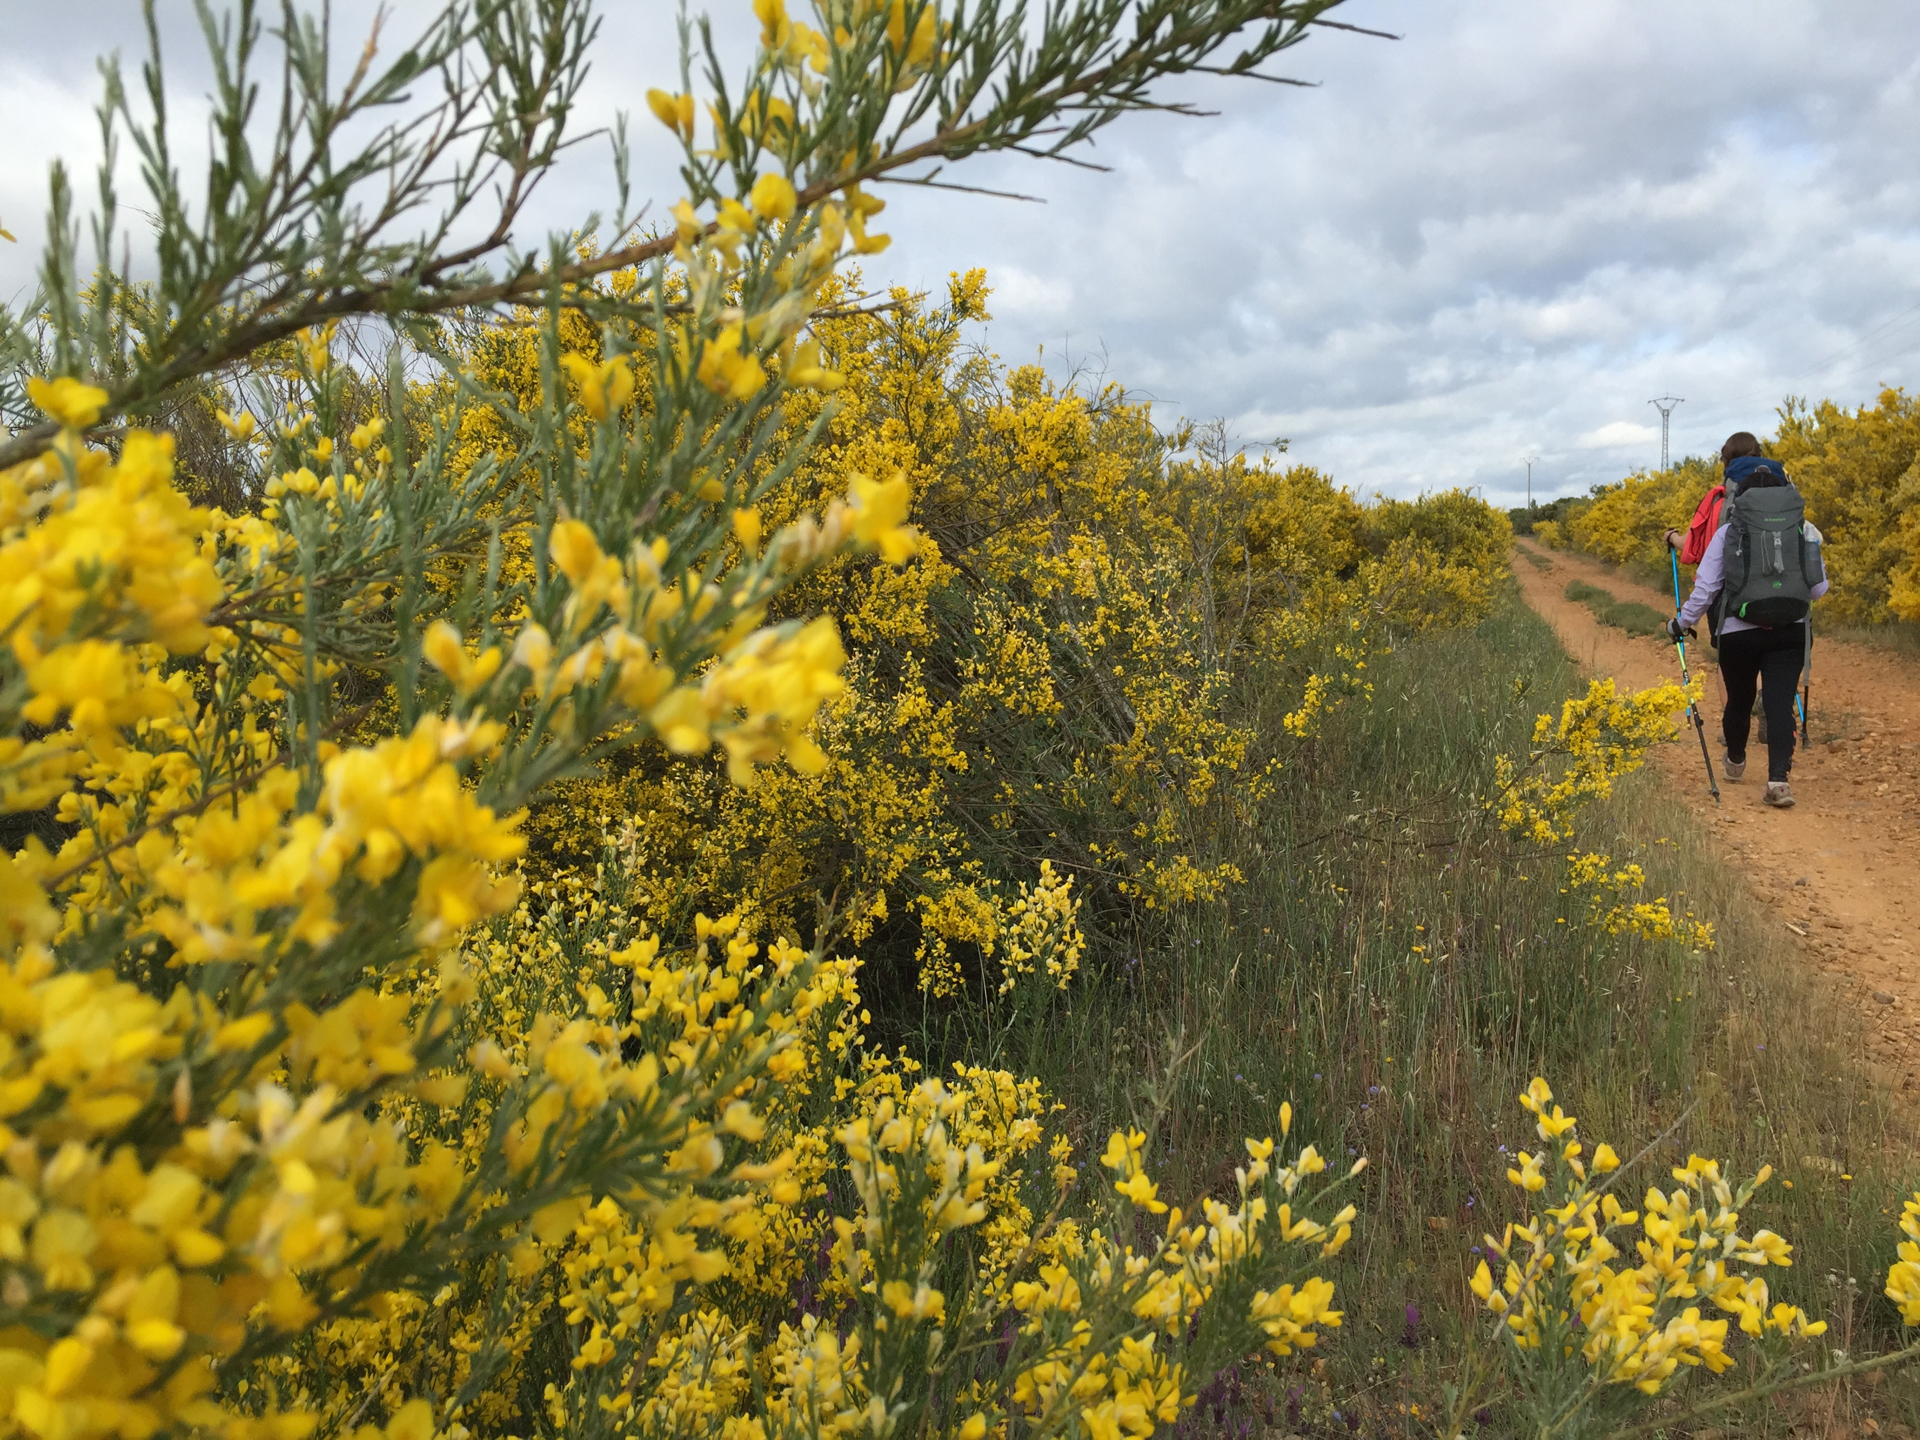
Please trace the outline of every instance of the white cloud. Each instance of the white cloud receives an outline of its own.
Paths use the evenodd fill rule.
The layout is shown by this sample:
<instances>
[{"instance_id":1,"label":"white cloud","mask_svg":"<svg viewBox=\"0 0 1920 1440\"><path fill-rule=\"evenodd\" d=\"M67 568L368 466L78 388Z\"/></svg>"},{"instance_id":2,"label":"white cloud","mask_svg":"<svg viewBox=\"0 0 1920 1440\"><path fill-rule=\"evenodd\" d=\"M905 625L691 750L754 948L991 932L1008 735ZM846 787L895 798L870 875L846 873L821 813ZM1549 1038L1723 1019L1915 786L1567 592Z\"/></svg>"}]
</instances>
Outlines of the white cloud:
<instances>
[{"instance_id":1,"label":"white cloud","mask_svg":"<svg viewBox=\"0 0 1920 1440\"><path fill-rule=\"evenodd\" d=\"M1659 427L1617 420L1580 436L1574 443L1575 448L1586 450L1595 449L1607 449L1650 444L1658 439Z\"/></svg>"},{"instance_id":2,"label":"white cloud","mask_svg":"<svg viewBox=\"0 0 1920 1440\"><path fill-rule=\"evenodd\" d=\"M1028 325L1047 323L1072 325L1076 288L1071 278L1060 275L1035 274L1018 266L1001 267L992 277L995 291L991 308L997 317L1004 317L1010 323Z\"/></svg>"},{"instance_id":3,"label":"white cloud","mask_svg":"<svg viewBox=\"0 0 1920 1440\"><path fill-rule=\"evenodd\" d=\"M1647 398L1671 392L1688 398L1672 417L1675 454L1713 452L1732 429L1764 429L1787 393L1861 401L1920 368L1920 65L1910 11L1878 0L1694 0L1591 0L1555 7L1528 0L1350 0L1338 17L1403 33L1396 43L1324 31L1272 68L1323 82L1311 92L1193 77L1173 88L1218 118L1129 117L1103 132L1087 157L1112 167L1105 175L1011 158L968 161L950 179L1046 196L1045 206L918 189L889 190L892 249L866 265L866 281L941 292L949 272L984 264L997 290L987 344L1012 360L1044 353L1059 374L1090 355L1167 415L1224 416L1248 442L1289 436L1293 453L1365 492L1479 484L1491 498L1518 498L1533 454L1535 496L1581 489L1659 459ZM0 214L24 243L0 249L0 297L21 284L45 190L21 189L59 151L91 170L91 44L139 45L134 0L100 0L84 36L52 11L22 11L0 76L45 78L0 110L12 142L0 162ZM670 0L607 4L602 55L579 107L587 124L633 110L636 188L669 203L679 192L664 132L647 122L644 87L673 81L674 60L653 41L672 26ZM611 201L604 150L589 145L546 187L539 224L564 225ZM714 5L716 37L739 56L752 39L746 7ZM189 48L191 19L162 10L175 52ZM364 0L336 5L336 33L357 32ZM425 7L408 0L389 29L404 30Z\"/></svg>"},{"instance_id":4,"label":"white cloud","mask_svg":"<svg viewBox=\"0 0 1920 1440\"><path fill-rule=\"evenodd\" d=\"M1910 26L1884 7L1702 4L1678 14L1645 0L1606 0L1555 9L1507 0L1354 0L1349 18L1406 32L1397 44L1323 35L1292 55L1293 68L1326 82L1313 93L1249 93L1222 82L1197 91L1223 117L1200 125L1126 120L1101 142L1116 174L1056 178L1047 208L974 229L901 215L897 263L908 267L959 248L996 274L1004 258L1031 272L1112 275L1114 284L1077 287L1073 334L1105 345L1111 371L1174 407L1228 416L1249 440L1288 434L1296 456L1321 463L1358 488L1409 492L1443 483L1478 483L1494 495L1522 493L1525 455L1540 454L1534 488L1582 489L1658 459L1657 426L1608 427L1664 392L1689 396L1673 420L1676 452L1715 450L1727 430L1763 426L1789 389L1865 397L1872 385L1821 361L1920 297L1920 240L1911 181L1916 107ZM1904 358L1894 329L1856 356L1896 379ZM996 167L984 183L1034 186L1033 171Z\"/></svg>"}]
</instances>

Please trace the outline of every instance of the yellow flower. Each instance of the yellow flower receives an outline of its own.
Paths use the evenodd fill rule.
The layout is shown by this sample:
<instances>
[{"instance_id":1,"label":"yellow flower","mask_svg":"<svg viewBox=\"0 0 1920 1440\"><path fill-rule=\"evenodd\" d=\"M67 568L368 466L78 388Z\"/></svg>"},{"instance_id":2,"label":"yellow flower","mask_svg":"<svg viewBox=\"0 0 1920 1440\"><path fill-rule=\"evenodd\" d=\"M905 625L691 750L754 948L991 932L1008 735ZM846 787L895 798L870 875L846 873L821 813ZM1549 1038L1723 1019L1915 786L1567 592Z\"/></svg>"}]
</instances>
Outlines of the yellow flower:
<instances>
[{"instance_id":1,"label":"yellow flower","mask_svg":"<svg viewBox=\"0 0 1920 1440\"><path fill-rule=\"evenodd\" d=\"M704 233L705 229L689 201L683 198L674 205L671 212L675 221L677 242L683 246L690 244Z\"/></svg>"},{"instance_id":2,"label":"yellow flower","mask_svg":"<svg viewBox=\"0 0 1920 1440\"><path fill-rule=\"evenodd\" d=\"M1138 1172L1146 1137L1144 1132L1134 1129L1124 1133L1117 1130L1111 1133L1107 1147L1099 1162L1107 1168L1130 1175Z\"/></svg>"},{"instance_id":3,"label":"yellow flower","mask_svg":"<svg viewBox=\"0 0 1920 1440\"><path fill-rule=\"evenodd\" d=\"M1785 1267L1790 1265L1792 1246L1781 1237L1770 1230L1763 1229L1755 1233L1735 1257L1747 1263L1768 1264Z\"/></svg>"},{"instance_id":4,"label":"yellow flower","mask_svg":"<svg viewBox=\"0 0 1920 1440\"><path fill-rule=\"evenodd\" d=\"M888 564L903 565L914 553L918 538L914 528L904 525L912 495L905 474L897 473L887 481L874 481L857 472L849 476L848 503L854 514L854 537L860 544L878 547Z\"/></svg>"},{"instance_id":5,"label":"yellow flower","mask_svg":"<svg viewBox=\"0 0 1920 1440\"><path fill-rule=\"evenodd\" d=\"M1909 1326L1920 1326L1920 1243L1909 1242L1901 1243L1897 1252L1900 1258L1890 1266L1884 1293L1899 1308L1903 1324Z\"/></svg>"},{"instance_id":6,"label":"yellow flower","mask_svg":"<svg viewBox=\"0 0 1920 1440\"><path fill-rule=\"evenodd\" d=\"M763 220L785 221L791 219L795 212L797 197L792 183L782 174L768 173L759 177L753 185L750 195L751 205L756 215Z\"/></svg>"},{"instance_id":7,"label":"yellow flower","mask_svg":"<svg viewBox=\"0 0 1920 1440\"><path fill-rule=\"evenodd\" d=\"M762 519L757 508L743 508L733 511L732 522L733 533L745 551L752 553L758 550L762 532Z\"/></svg>"},{"instance_id":8,"label":"yellow flower","mask_svg":"<svg viewBox=\"0 0 1920 1440\"><path fill-rule=\"evenodd\" d=\"M657 88L650 88L646 94L647 103L659 121L689 143L693 138L695 114L695 100L692 94L671 95Z\"/></svg>"},{"instance_id":9,"label":"yellow flower","mask_svg":"<svg viewBox=\"0 0 1920 1440\"><path fill-rule=\"evenodd\" d=\"M435 1433L432 1407L428 1401L416 1398L403 1404L385 1428L386 1440L432 1440Z\"/></svg>"},{"instance_id":10,"label":"yellow flower","mask_svg":"<svg viewBox=\"0 0 1920 1440\"><path fill-rule=\"evenodd\" d=\"M1544 1108L1538 1112L1539 1118L1536 1130L1542 1140L1552 1141L1574 1128L1577 1122L1574 1117L1564 1115L1560 1106L1554 1105L1549 1115Z\"/></svg>"},{"instance_id":11,"label":"yellow flower","mask_svg":"<svg viewBox=\"0 0 1920 1440\"><path fill-rule=\"evenodd\" d=\"M423 639L422 652L431 663L452 681L457 691L464 695L484 684L498 671L504 658L497 647L492 647L477 657L469 656L460 633L450 624L443 620L434 622Z\"/></svg>"},{"instance_id":12,"label":"yellow flower","mask_svg":"<svg viewBox=\"0 0 1920 1440\"><path fill-rule=\"evenodd\" d=\"M27 385L30 400L47 415L69 428L84 429L97 423L102 409L109 399L108 391L69 376L60 376L50 381L39 377L29 378Z\"/></svg>"},{"instance_id":13,"label":"yellow flower","mask_svg":"<svg viewBox=\"0 0 1920 1440\"><path fill-rule=\"evenodd\" d=\"M1484 1302L1489 1301L1493 1293L1493 1278L1487 1262L1483 1259L1479 1264L1470 1281L1470 1288L1474 1294Z\"/></svg>"},{"instance_id":14,"label":"yellow flower","mask_svg":"<svg viewBox=\"0 0 1920 1440\"><path fill-rule=\"evenodd\" d=\"M604 422L631 399L635 388L635 380L627 357L621 356L599 363L573 352L566 352L560 358L562 368L579 389L581 406L597 421Z\"/></svg>"},{"instance_id":15,"label":"yellow flower","mask_svg":"<svg viewBox=\"0 0 1920 1440\"><path fill-rule=\"evenodd\" d=\"M590 527L577 520L564 520L555 523L549 532L548 551L553 561L570 582L577 585L585 582L599 563L603 553Z\"/></svg>"},{"instance_id":16,"label":"yellow flower","mask_svg":"<svg viewBox=\"0 0 1920 1440\"><path fill-rule=\"evenodd\" d=\"M1135 1207L1154 1213L1164 1213L1168 1207L1157 1199L1157 1185L1150 1181L1144 1172L1136 1172L1128 1179L1117 1183L1115 1188L1118 1193L1130 1200Z\"/></svg>"},{"instance_id":17,"label":"yellow flower","mask_svg":"<svg viewBox=\"0 0 1920 1440\"><path fill-rule=\"evenodd\" d=\"M807 340L795 350L784 372L788 384L825 392L837 391L845 382L845 376L821 365L820 347L816 340Z\"/></svg>"},{"instance_id":18,"label":"yellow flower","mask_svg":"<svg viewBox=\"0 0 1920 1440\"><path fill-rule=\"evenodd\" d=\"M217 1051L230 1052L250 1050L274 1027L274 1015L263 1010L224 1024L213 1036L214 1047Z\"/></svg>"},{"instance_id":19,"label":"yellow flower","mask_svg":"<svg viewBox=\"0 0 1920 1440\"><path fill-rule=\"evenodd\" d=\"M668 749L677 754L702 754L711 747L710 718L706 703L697 690L683 686L673 690L653 707L647 719Z\"/></svg>"},{"instance_id":20,"label":"yellow flower","mask_svg":"<svg viewBox=\"0 0 1920 1440\"><path fill-rule=\"evenodd\" d=\"M1538 1193L1545 1188L1546 1178L1542 1168L1542 1156L1519 1152L1517 1157L1520 1162L1519 1170L1508 1168L1507 1177L1510 1183L1531 1193Z\"/></svg>"},{"instance_id":21,"label":"yellow flower","mask_svg":"<svg viewBox=\"0 0 1920 1440\"><path fill-rule=\"evenodd\" d=\"M768 49L779 49L786 45L790 26L783 0L753 0L753 11L762 24L761 44Z\"/></svg>"},{"instance_id":22,"label":"yellow flower","mask_svg":"<svg viewBox=\"0 0 1920 1440\"><path fill-rule=\"evenodd\" d=\"M237 417L230 415L225 409L218 409L215 413L216 420L235 440L243 443L252 437L255 429L255 418L250 412L244 411Z\"/></svg>"},{"instance_id":23,"label":"yellow flower","mask_svg":"<svg viewBox=\"0 0 1920 1440\"><path fill-rule=\"evenodd\" d=\"M717 393L737 401L746 400L758 392L766 383L766 373L757 355L742 350L743 333L741 325L734 323L724 327L703 349L695 375L701 383Z\"/></svg>"}]
</instances>

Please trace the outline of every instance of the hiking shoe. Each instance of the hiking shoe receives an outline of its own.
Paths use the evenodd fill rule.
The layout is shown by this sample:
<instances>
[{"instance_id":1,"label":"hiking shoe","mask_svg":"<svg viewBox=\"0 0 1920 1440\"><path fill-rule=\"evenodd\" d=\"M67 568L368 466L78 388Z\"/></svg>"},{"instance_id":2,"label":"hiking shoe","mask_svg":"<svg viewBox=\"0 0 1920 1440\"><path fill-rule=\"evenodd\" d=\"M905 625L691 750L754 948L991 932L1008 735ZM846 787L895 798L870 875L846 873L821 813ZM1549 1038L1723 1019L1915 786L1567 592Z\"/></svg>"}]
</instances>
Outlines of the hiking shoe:
<instances>
[{"instance_id":1,"label":"hiking shoe","mask_svg":"<svg viewBox=\"0 0 1920 1440\"><path fill-rule=\"evenodd\" d=\"M1764 797L1764 804L1777 808L1791 808L1796 802L1787 781L1768 781Z\"/></svg>"},{"instance_id":2,"label":"hiking shoe","mask_svg":"<svg viewBox=\"0 0 1920 1440\"><path fill-rule=\"evenodd\" d=\"M1756 743L1765 746L1768 742L1768 729L1766 715L1764 710L1760 710L1756 715L1757 725L1755 736Z\"/></svg>"},{"instance_id":3,"label":"hiking shoe","mask_svg":"<svg viewBox=\"0 0 1920 1440\"><path fill-rule=\"evenodd\" d=\"M1746 766L1746 760L1735 761L1728 755L1723 758L1723 772L1726 779L1730 782L1737 782L1743 777Z\"/></svg>"}]
</instances>

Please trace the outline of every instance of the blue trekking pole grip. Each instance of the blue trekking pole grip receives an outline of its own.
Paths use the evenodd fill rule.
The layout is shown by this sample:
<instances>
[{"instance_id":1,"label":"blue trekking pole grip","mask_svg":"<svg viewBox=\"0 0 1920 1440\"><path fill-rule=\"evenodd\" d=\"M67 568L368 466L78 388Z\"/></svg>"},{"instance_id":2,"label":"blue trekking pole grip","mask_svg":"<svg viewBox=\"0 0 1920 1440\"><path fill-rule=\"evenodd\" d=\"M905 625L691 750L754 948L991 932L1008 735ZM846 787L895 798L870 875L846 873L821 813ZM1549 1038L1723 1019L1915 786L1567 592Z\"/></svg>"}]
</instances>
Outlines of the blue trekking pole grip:
<instances>
[{"instance_id":1,"label":"blue trekking pole grip","mask_svg":"<svg viewBox=\"0 0 1920 1440\"><path fill-rule=\"evenodd\" d=\"M1689 696L1687 712L1694 725L1699 741L1712 795L1718 805L1721 799L1706 740L1704 719L1697 704ZM1668 545L1676 608L1675 613L1677 622L1683 606L1681 598L1676 551L1669 540ZM1684 639L1676 636L1675 643L1682 673L1683 685L1690 685Z\"/></svg>"}]
</instances>

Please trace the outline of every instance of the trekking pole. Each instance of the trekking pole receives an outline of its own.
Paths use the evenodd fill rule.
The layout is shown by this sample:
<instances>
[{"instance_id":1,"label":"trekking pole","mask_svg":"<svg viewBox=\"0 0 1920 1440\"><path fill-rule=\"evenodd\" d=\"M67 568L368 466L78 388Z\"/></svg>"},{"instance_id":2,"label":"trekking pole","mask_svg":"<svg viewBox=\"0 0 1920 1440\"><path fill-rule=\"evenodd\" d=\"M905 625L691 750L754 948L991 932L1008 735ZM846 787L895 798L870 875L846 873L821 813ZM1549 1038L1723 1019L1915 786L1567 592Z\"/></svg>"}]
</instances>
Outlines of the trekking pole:
<instances>
[{"instance_id":1,"label":"trekking pole","mask_svg":"<svg viewBox=\"0 0 1920 1440\"><path fill-rule=\"evenodd\" d=\"M1709 781L1710 790L1717 806L1722 803L1706 740L1704 719L1697 704L1689 696L1687 712L1696 729ZM1677 618L1682 608L1677 565L1677 554L1670 542L1668 546L1672 572ZM1690 682L1684 640L1676 636L1675 642L1684 685L1690 686Z\"/></svg>"},{"instance_id":2,"label":"trekking pole","mask_svg":"<svg viewBox=\"0 0 1920 1440\"><path fill-rule=\"evenodd\" d=\"M1811 617L1809 613L1806 623L1805 645L1803 655L1802 679L1803 685L1800 701L1801 741L1803 745L1810 744L1810 729L1808 715L1810 707L1811 651Z\"/></svg>"}]
</instances>

